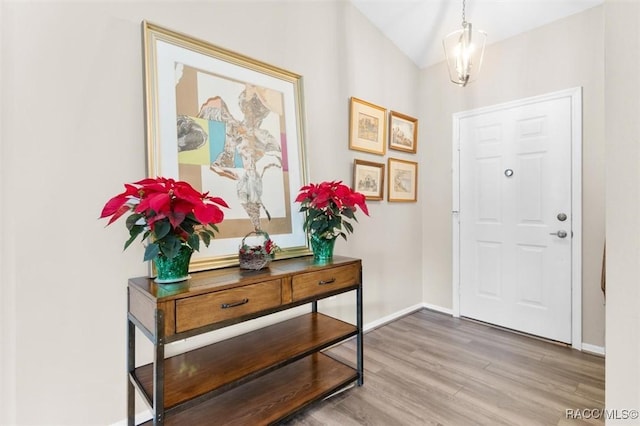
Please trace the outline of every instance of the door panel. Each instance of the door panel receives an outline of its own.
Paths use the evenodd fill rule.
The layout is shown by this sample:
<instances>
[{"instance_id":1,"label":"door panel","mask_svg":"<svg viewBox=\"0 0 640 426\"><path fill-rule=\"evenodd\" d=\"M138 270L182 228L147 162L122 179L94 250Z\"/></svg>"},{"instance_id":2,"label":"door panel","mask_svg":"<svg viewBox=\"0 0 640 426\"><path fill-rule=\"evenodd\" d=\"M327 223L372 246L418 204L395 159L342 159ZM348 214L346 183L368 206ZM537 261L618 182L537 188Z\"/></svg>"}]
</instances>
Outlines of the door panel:
<instances>
[{"instance_id":1,"label":"door panel","mask_svg":"<svg viewBox=\"0 0 640 426\"><path fill-rule=\"evenodd\" d=\"M476 198L478 215L478 221L487 224L501 223L500 193L494 190L499 183L500 158L478 159L478 163L477 190L478 197Z\"/></svg>"},{"instance_id":2,"label":"door panel","mask_svg":"<svg viewBox=\"0 0 640 426\"><path fill-rule=\"evenodd\" d=\"M460 310L461 315L563 342L571 342L571 106L569 98L559 98L465 117L460 120ZM559 230L567 232L566 239L552 234ZM556 216L562 212L569 217L561 223ZM507 170L514 171L509 177Z\"/></svg>"},{"instance_id":3,"label":"door panel","mask_svg":"<svg viewBox=\"0 0 640 426\"><path fill-rule=\"evenodd\" d=\"M543 259L545 247L530 245L518 245L517 250L517 274L518 292L517 303L538 307L544 306L543 296L544 297L543 271L544 263Z\"/></svg>"},{"instance_id":4,"label":"door panel","mask_svg":"<svg viewBox=\"0 0 640 426\"><path fill-rule=\"evenodd\" d=\"M501 261L501 253L502 249L501 244L493 242L477 241L477 271L476 278L478 281L478 295L482 297L487 297L495 299L500 299L502 286L501 277L501 272L502 268Z\"/></svg>"}]
</instances>

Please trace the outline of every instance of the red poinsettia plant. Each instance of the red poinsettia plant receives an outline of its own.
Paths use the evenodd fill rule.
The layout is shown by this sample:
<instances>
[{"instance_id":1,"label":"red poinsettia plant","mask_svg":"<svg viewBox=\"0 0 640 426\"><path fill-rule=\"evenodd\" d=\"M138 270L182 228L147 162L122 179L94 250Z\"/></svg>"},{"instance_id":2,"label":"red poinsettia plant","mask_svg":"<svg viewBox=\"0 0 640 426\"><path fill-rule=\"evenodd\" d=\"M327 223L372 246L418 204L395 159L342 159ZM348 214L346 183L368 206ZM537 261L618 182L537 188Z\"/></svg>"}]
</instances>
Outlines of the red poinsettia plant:
<instances>
[{"instance_id":1,"label":"red poinsettia plant","mask_svg":"<svg viewBox=\"0 0 640 426\"><path fill-rule=\"evenodd\" d=\"M170 259L174 258L184 245L198 252L201 239L207 247L218 230L216 225L224 220L224 214L219 206L229 207L222 198L209 196L208 193L200 193L187 182L161 177L144 179L130 184L125 184L125 191L111 198L104 206L100 218L110 217L109 225L127 213L131 213L126 220L126 226L131 235L125 243L124 250L140 235L147 243L143 260L150 260L162 255Z\"/></svg>"},{"instance_id":2,"label":"red poinsettia plant","mask_svg":"<svg viewBox=\"0 0 640 426\"><path fill-rule=\"evenodd\" d=\"M324 182L317 184L309 184L302 187L295 201L301 203L300 212L306 212L307 215L302 228L311 234L316 234L319 238L332 239L341 236L346 240L346 233L353 233L353 226L347 219L357 221L355 213L359 207L368 217L369 214L364 195L351 189L340 181Z\"/></svg>"}]
</instances>

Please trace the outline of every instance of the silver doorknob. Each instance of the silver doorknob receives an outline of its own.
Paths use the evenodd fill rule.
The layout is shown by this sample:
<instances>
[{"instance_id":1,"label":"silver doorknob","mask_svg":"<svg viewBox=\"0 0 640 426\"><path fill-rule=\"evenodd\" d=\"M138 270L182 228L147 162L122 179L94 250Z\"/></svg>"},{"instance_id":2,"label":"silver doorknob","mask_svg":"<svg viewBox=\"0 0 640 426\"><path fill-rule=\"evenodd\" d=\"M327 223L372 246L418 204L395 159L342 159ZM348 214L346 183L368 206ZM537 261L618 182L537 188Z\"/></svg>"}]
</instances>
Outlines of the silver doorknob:
<instances>
[{"instance_id":1,"label":"silver doorknob","mask_svg":"<svg viewBox=\"0 0 640 426\"><path fill-rule=\"evenodd\" d=\"M566 238L568 234L567 233L567 232L563 230L560 230L554 233L550 233L550 235L555 235L560 238Z\"/></svg>"}]
</instances>

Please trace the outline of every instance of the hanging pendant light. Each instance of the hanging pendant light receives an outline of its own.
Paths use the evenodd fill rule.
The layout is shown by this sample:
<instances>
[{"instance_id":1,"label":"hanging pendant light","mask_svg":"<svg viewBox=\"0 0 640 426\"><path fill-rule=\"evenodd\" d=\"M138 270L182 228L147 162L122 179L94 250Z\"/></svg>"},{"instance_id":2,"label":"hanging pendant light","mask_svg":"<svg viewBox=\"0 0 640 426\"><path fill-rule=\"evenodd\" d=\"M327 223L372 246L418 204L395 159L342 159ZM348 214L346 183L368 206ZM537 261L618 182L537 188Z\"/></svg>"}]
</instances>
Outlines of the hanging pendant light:
<instances>
[{"instance_id":1,"label":"hanging pendant light","mask_svg":"<svg viewBox=\"0 0 640 426\"><path fill-rule=\"evenodd\" d=\"M443 45L449 71L450 80L454 83L463 87L472 82L476 79L481 67L482 63L487 32L472 29L472 24L466 21L465 16L465 0L463 0L462 7L462 29L453 32L447 35L443 40Z\"/></svg>"}]
</instances>

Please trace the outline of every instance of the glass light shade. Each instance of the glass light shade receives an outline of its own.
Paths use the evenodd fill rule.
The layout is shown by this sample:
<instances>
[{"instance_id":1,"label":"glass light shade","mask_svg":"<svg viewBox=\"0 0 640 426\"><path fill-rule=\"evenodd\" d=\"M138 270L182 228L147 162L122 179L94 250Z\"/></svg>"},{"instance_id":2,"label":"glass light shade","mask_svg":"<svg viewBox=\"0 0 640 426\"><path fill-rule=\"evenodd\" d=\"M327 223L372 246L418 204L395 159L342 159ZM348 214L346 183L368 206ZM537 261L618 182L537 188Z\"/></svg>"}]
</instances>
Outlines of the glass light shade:
<instances>
[{"instance_id":1,"label":"glass light shade","mask_svg":"<svg viewBox=\"0 0 640 426\"><path fill-rule=\"evenodd\" d=\"M462 29L453 32L447 35L443 40L443 45L449 71L450 80L454 83L463 87L475 80L481 68L486 40L486 32L472 29L472 24L464 21Z\"/></svg>"}]
</instances>

